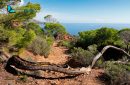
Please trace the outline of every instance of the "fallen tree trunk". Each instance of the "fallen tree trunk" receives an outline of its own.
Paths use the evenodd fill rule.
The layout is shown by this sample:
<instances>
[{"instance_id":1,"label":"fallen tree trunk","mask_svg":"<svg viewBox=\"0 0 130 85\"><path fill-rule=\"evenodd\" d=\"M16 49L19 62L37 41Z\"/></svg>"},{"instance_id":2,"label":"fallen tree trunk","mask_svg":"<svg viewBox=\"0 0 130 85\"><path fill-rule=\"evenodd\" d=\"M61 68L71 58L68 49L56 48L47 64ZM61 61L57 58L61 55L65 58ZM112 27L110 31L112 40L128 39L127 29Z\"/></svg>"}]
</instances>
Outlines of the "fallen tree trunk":
<instances>
[{"instance_id":1,"label":"fallen tree trunk","mask_svg":"<svg viewBox=\"0 0 130 85\"><path fill-rule=\"evenodd\" d=\"M99 58L110 48L112 48L116 50L120 51L130 58L130 55L124 50L120 48L114 46L108 45L109 46L105 46L102 50L102 51L97 54L94 58L90 67L93 68L93 67Z\"/></svg>"},{"instance_id":2,"label":"fallen tree trunk","mask_svg":"<svg viewBox=\"0 0 130 85\"><path fill-rule=\"evenodd\" d=\"M7 69L13 66L16 68L24 70L34 71L39 70L47 71L46 70L58 72L67 74L72 75L77 75L81 74L86 73L86 70L82 69L84 70L72 70L64 68L60 66L60 67L56 65L43 65L43 66L39 64L35 63L37 62L32 62L26 61L17 56L14 56L10 58L7 63L6 68Z\"/></svg>"}]
</instances>

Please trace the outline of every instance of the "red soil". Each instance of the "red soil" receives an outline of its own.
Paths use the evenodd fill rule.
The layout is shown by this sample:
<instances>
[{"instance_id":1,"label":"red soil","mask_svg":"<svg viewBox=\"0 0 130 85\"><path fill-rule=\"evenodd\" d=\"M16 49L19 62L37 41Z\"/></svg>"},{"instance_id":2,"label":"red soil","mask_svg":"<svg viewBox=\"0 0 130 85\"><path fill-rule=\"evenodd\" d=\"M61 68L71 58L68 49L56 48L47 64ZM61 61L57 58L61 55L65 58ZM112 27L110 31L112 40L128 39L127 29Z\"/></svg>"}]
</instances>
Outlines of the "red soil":
<instances>
[{"instance_id":1,"label":"red soil","mask_svg":"<svg viewBox=\"0 0 130 85\"><path fill-rule=\"evenodd\" d=\"M27 82L19 82L18 80L20 76L15 76L5 71L2 65L0 67L0 85L104 85L106 84L102 81L98 79L100 78L97 77L101 76L104 71L101 69L93 69L91 73L88 75L86 75L86 74L75 77L65 75L65 74L54 72L41 72L39 73L45 77L46 78L38 79L37 79L30 77L27 78ZM67 57L70 55L65 54L65 52L67 49L63 47L58 47L57 44L58 43L54 43L52 47L50 55L49 54L48 58L44 58L44 56L40 56L38 55L36 56L31 53L32 52L24 51L20 56L23 58L29 60L37 61L38 62L45 62L43 61L50 62L56 64L63 64L67 61ZM31 60L30 58L31 56Z\"/></svg>"}]
</instances>

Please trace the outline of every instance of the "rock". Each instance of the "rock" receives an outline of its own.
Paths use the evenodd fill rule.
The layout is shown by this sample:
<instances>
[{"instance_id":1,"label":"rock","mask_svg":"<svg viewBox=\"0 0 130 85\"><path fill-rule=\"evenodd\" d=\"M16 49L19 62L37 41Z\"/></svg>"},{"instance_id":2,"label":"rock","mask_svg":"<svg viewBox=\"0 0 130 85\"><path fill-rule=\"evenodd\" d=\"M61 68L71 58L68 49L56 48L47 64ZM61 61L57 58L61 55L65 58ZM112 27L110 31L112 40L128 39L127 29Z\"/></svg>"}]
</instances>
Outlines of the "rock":
<instances>
[{"instance_id":1,"label":"rock","mask_svg":"<svg viewBox=\"0 0 130 85\"><path fill-rule=\"evenodd\" d=\"M91 70L91 68L90 67L84 68L86 67L82 67L80 70L81 72L85 72L86 74L90 74Z\"/></svg>"}]
</instances>

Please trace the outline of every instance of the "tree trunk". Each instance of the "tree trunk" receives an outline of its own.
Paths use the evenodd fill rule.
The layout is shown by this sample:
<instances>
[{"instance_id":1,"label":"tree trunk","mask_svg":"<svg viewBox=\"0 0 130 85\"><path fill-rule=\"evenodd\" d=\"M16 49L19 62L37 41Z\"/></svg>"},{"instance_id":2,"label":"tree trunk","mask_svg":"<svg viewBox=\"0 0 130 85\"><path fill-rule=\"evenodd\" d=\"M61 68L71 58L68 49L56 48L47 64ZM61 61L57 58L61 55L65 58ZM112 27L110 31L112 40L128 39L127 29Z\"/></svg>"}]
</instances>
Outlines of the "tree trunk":
<instances>
[{"instance_id":1,"label":"tree trunk","mask_svg":"<svg viewBox=\"0 0 130 85\"><path fill-rule=\"evenodd\" d=\"M47 70L52 71L59 72L71 75L77 75L82 74L86 72L85 70L72 70L61 67L63 66L53 65L49 65L51 64L47 65L49 64L43 62L42 64L40 63L26 61L17 56L14 56L10 58L7 63L6 67L7 69L11 67L14 67L19 69L32 71L41 70L46 71Z\"/></svg>"}]
</instances>

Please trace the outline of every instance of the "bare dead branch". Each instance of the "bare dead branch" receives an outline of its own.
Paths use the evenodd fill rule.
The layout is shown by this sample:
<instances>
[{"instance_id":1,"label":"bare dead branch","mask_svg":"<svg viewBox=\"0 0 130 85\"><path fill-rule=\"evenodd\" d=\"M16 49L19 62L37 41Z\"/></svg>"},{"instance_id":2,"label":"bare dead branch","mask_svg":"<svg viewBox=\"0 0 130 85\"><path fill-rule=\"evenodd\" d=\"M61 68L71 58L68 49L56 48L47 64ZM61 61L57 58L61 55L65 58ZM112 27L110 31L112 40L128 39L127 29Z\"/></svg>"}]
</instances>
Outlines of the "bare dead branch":
<instances>
[{"instance_id":1,"label":"bare dead branch","mask_svg":"<svg viewBox=\"0 0 130 85\"><path fill-rule=\"evenodd\" d=\"M130 55L124 50L120 48L114 46L108 45L109 46L105 46L102 50L102 51L97 54L94 58L90 67L93 68L93 67L97 61L109 48L113 48L114 49L122 52L127 56L130 58Z\"/></svg>"}]
</instances>

